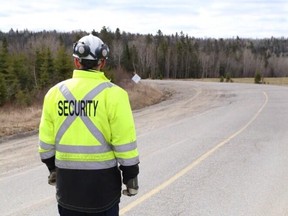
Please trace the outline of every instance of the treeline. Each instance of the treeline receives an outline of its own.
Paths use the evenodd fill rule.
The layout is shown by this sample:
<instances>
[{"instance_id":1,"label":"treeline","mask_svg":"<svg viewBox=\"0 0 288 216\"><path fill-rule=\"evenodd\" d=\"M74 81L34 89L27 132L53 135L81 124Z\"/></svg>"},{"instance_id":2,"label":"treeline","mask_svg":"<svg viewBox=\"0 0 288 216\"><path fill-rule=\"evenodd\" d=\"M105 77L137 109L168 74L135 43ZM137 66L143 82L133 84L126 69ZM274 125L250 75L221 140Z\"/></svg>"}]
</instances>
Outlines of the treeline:
<instances>
[{"instance_id":1,"label":"treeline","mask_svg":"<svg viewBox=\"0 0 288 216\"><path fill-rule=\"evenodd\" d=\"M128 33L118 29L114 32L104 26L99 32L93 30L92 34L100 37L110 48L109 60L106 69L109 77L115 81L120 81L116 71L125 71L131 74L135 72L143 78L161 79L166 78L194 78L239 77L254 77L257 73L264 77L284 77L288 75L288 38L245 39L237 37L225 39L197 38L186 35L182 32L171 35L164 35L160 30L154 35L149 34L145 35ZM83 31L67 33L52 31L32 32L28 30L19 31L11 29L7 34L0 31L0 105L7 103L15 103L21 105L28 105L37 100L42 101L43 94L53 85L60 81L71 77L73 69L72 44L88 33Z\"/></svg>"}]
</instances>

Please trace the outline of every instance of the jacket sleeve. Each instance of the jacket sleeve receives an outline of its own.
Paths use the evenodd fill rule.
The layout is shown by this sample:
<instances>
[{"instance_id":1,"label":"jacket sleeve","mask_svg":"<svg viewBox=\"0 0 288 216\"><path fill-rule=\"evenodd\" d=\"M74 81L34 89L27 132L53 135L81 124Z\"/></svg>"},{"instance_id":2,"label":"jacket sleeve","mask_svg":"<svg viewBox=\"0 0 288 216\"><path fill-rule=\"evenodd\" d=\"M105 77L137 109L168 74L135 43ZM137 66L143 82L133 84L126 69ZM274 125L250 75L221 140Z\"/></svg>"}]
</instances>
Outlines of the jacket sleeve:
<instances>
[{"instance_id":1,"label":"jacket sleeve","mask_svg":"<svg viewBox=\"0 0 288 216\"><path fill-rule=\"evenodd\" d=\"M111 132L111 138L110 142L113 147L114 153L121 168L123 175L123 180L128 180L137 176L139 172L139 166L138 168L139 160L139 155L137 147L136 132L135 127L134 120L131 108L128 95L126 91L118 87L112 87L111 90L112 91L107 100L109 105L107 103L109 120Z\"/></svg>"},{"instance_id":2,"label":"jacket sleeve","mask_svg":"<svg viewBox=\"0 0 288 216\"><path fill-rule=\"evenodd\" d=\"M134 178L138 176L139 172L139 165L137 164L138 165L128 166L124 166L120 165L120 167L119 167L122 172L123 181L124 185L125 183L126 185L129 180Z\"/></svg>"},{"instance_id":3,"label":"jacket sleeve","mask_svg":"<svg viewBox=\"0 0 288 216\"><path fill-rule=\"evenodd\" d=\"M55 144L54 129L52 119L49 113L49 105L47 94L44 99L44 100L41 119L39 127L39 144L38 149L40 156L42 162L46 164L46 165L50 171L54 169L55 169Z\"/></svg>"},{"instance_id":4,"label":"jacket sleeve","mask_svg":"<svg viewBox=\"0 0 288 216\"><path fill-rule=\"evenodd\" d=\"M50 172L56 169L55 164L55 156L52 157L47 159L41 159L41 161L45 164L46 164L47 167Z\"/></svg>"}]
</instances>

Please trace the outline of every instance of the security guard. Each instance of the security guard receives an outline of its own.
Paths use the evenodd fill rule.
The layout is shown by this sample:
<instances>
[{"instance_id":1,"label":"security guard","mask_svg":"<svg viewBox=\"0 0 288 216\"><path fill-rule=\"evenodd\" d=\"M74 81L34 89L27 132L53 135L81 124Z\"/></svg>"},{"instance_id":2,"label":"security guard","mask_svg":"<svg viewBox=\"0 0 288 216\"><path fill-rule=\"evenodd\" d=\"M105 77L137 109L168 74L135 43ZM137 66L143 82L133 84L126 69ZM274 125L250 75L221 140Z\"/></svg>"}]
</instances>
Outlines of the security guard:
<instances>
[{"instance_id":1,"label":"security guard","mask_svg":"<svg viewBox=\"0 0 288 216\"><path fill-rule=\"evenodd\" d=\"M50 172L48 183L56 186L59 215L99 215L114 216L119 215L119 205L121 193L122 180L126 187L122 194L130 196L137 195L138 189L139 157L136 142L136 135L134 122L127 92L109 81L100 70L104 67L109 51L108 46L99 38L91 34L83 37L73 46L73 52L75 69L72 78L59 83L50 89L44 99L41 121L39 128L39 151L42 162L46 164Z\"/></svg>"}]
</instances>

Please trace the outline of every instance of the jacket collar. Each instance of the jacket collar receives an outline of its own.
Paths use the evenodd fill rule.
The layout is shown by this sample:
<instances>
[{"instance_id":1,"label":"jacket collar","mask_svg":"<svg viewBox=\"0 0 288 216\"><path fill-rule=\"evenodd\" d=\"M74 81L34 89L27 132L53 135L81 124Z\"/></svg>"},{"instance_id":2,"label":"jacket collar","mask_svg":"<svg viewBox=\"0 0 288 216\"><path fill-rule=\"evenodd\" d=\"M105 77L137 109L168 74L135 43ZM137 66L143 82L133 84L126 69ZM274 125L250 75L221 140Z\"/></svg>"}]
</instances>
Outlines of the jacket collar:
<instances>
[{"instance_id":1,"label":"jacket collar","mask_svg":"<svg viewBox=\"0 0 288 216\"><path fill-rule=\"evenodd\" d=\"M73 72L73 76L71 77L75 78L79 78L100 79L104 80L109 81L103 72L94 70L74 70Z\"/></svg>"}]
</instances>

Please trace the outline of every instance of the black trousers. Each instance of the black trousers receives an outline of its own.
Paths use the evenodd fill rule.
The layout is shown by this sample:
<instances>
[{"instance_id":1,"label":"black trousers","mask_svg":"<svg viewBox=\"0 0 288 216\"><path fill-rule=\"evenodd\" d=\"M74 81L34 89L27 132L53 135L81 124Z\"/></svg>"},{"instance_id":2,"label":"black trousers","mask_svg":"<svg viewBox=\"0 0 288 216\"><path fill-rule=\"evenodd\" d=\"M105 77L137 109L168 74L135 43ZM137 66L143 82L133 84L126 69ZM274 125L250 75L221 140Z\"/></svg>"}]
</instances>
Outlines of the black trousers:
<instances>
[{"instance_id":1,"label":"black trousers","mask_svg":"<svg viewBox=\"0 0 288 216\"><path fill-rule=\"evenodd\" d=\"M112 208L104 212L96 213L88 213L75 211L67 209L64 208L59 205L58 206L58 211L60 215L61 216L119 216L119 205L117 202Z\"/></svg>"}]
</instances>

